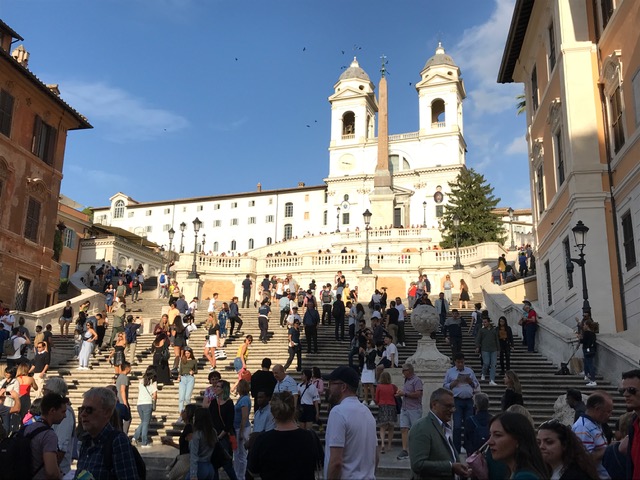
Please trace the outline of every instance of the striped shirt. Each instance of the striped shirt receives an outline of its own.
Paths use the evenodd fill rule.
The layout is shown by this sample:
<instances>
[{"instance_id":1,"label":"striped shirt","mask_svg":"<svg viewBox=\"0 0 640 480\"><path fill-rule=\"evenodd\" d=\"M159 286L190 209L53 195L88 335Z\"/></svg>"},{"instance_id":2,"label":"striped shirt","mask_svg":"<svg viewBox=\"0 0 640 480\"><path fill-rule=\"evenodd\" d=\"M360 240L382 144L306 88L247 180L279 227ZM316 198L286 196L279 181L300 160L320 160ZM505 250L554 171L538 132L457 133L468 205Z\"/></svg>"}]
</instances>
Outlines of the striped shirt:
<instances>
[{"instance_id":1,"label":"striped shirt","mask_svg":"<svg viewBox=\"0 0 640 480\"><path fill-rule=\"evenodd\" d=\"M607 447L607 440L600 425L596 422L586 415L583 415L573 424L572 429L575 434L579 438L587 452L591 453L597 450L602 449ZM611 479L610 478L609 474L600 461L597 465L598 474L600 479L605 480Z\"/></svg>"}]
</instances>

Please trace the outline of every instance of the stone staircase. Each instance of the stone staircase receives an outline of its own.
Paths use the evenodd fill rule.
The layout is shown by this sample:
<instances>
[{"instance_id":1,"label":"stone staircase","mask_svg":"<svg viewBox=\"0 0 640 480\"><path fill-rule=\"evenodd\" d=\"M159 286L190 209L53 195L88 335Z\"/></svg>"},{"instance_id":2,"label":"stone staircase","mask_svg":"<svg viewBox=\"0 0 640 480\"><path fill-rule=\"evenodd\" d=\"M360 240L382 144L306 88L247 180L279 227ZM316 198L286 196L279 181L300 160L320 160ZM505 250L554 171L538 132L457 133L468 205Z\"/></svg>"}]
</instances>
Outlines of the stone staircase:
<instances>
[{"instance_id":1,"label":"stone staircase","mask_svg":"<svg viewBox=\"0 0 640 480\"><path fill-rule=\"evenodd\" d=\"M549 419L554 414L553 405L557 398L572 387L588 393L581 376L554 376L558 368L539 354L526 352L526 348L522 346L518 326L513 326L517 346L511 356L511 368L517 372L522 384L525 403L537 424ZM114 370L107 360L110 349L101 349L92 360L90 371L76 371L77 361L73 360L73 339L54 336L55 353L50 375L63 375L69 386L72 404L76 407L82 403L82 393L92 386L103 386L114 382ZM160 473L177 452L172 448L159 445L162 436L177 437L182 429L176 422L178 418L178 383L170 385L162 385L158 394L157 408L152 417L149 433L154 445L152 449L142 450L151 475ZM252 345L247 363L251 371L258 370L263 357L270 357L274 364L287 362L287 330L279 328L279 315L273 312L270 324L271 337L267 345L257 341L259 334L256 308L240 309L244 323L243 334L253 334L255 340ZM318 336L319 354L306 354L303 347L302 368L319 367L325 376L338 365L347 364L348 341L335 341L333 326L320 326ZM128 434L132 435L139 421L135 406L138 393L138 381L152 360L150 350L153 334L138 335L136 356L138 364L132 366L129 396L132 406L132 423ZM208 386L207 376L210 367L202 355L206 332L202 327L191 334L189 343L199 361L200 370L196 376L193 401L200 404L202 393ZM382 455L377 474L378 478L410 478L411 474L408 461L396 461L396 451ZM154 300L155 292L145 292L142 299L130 307L132 315L141 315L146 321L159 319L166 300ZM232 364L237 349L245 335L240 338L228 338L225 347L228 359L216 363L223 378L233 384L237 380ZM398 347L401 362L415 352L419 335L407 320L406 325L406 347ZM482 390L490 396L492 414L500 411L500 399L503 393L502 378L498 375L496 380L499 386L493 387L482 381ZM466 363L480 376L480 360L474 349L473 337L465 335L462 349L467 359ZM615 390L615 386L608 384L598 377L598 388L608 391L614 399L614 411L612 421L625 411L624 403ZM208 302L202 300L196 318L199 325L205 322ZM438 335L437 346L442 353L450 355L450 347ZM395 428L394 444L400 449L400 430ZM470 319L471 309L459 309L464 319ZM327 411L324 401L321 411L322 422L326 423ZM299 376L292 367L288 373L298 381ZM444 372L432 372L434 377L444 378ZM377 407L372 407L373 414L377 414ZM324 438L324 430L320 429L319 434Z\"/></svg>"}]
</instances>

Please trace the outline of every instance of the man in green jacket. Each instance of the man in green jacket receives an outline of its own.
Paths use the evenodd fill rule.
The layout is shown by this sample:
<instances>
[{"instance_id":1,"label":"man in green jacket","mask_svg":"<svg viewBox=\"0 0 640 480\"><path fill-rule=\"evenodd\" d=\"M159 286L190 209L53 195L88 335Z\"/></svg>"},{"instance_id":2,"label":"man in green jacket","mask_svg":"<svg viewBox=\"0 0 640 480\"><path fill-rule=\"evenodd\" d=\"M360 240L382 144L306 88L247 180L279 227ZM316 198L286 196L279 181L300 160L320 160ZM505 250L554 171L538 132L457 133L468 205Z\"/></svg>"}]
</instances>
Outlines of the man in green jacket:
<instances>
[{"instance_id":1,"label":"man in green jacket","mask_svg":"<svg viewBox=\"0 0 640 480\"><path fill-rule=\"evenodd\" d=\"M409 447L411 468L414 474L413 479L446 480L453 480L456 475L460 477L468 477L471 473L469 468L466 464L460 463L458 454L453 443L453 432L451 424L452 413L455 409L453 392L444 388L437 388L430 397L430 412L414 424L409 433Z\"/></svg>"},{"instance_id":2,"label":"man in green jacket","mask_svg":"<svg viewBox=\"0 0 640 480\"><path fill-rule=\"evenodd\" d=\"M482 315L482 326L476 338L476 353L481 353L482 357L482 372L481 381L485 381L485 376L488 370L490 380L488 385L497 386L495 379L497 359L500 351L500 345L498 331L496 327L491 322L485 310Z\"/></svg>"}]
</instances>

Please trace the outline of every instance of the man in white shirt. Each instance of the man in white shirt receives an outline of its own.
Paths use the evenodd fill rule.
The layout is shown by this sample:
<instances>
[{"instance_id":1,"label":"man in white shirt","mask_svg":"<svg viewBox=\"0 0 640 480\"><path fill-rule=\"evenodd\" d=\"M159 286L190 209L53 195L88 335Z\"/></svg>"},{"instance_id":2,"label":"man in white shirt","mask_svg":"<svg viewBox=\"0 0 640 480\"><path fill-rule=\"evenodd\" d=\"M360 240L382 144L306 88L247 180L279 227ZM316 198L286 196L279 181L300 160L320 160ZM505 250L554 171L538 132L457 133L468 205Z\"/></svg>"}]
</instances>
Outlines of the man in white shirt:
<instances>
[{"instance_id":1,"label":"man in white shirt","mask_svg":"<svg viewBox=\"0 0 640 480\"><path fill-rule=\"evenodd\" d=\"M276 384L274 388L274 393L280 393L285 391L289 391L294 397L295 401L297 405L298 392L298 388L297 384L293 379L293 378L286 374L284 367L280 364L276 364L272 370L274 376L276 380Z\"/></svg>"},{"instance_id":2,"label":"man in white shirt","mask_svg":"<svg viewBox=\"0 0 640 480\"><path fill-rule=\"evenodd\" d=\"M402 302L401 297L396 297L395 301L396 303L396 308L399 312L398 322L398 326L397 345L405 347L405 321L406 309Z\"/></svg>"},{"instance_id":3,"label":"man in white shirt","mask_svg":"<svg viewBox=\"0 0 640 480\"><path fill-rule=\"evenodd\" d=\"M328 417L325 441L325 450L324 473L326 479L373 479L378 462L378 456L376 430L376 422L368 407L360 403L356 394L359 383L359 375L352 367L342 366L335 369L329 376L329 401L333 406Z\"/></svg>"},{"instance_id":4,"label":"man in white shirt","mask_svg":"<svg viewBox=\"0 0 640 480\"><path fill-rule=\"evenodd\" d=\"M0 309L0 320L4 325L5 330L8 332L12 332L13 328L14 328L15 320L14 316L9 313L10 312L8 308L2 308L4 309Z\"/></svg>"},{"instance_id":5,"label":"man in white shirt","mask_svg":"<svg viewBox=\"0 0 640 480\"><path fill-rule=\"evenodd\" d=\"M7 355L7 367L11 367L15 366L19 363L21 358L23 354L22 352L23 346L31 344L30 339L21 334L19 328L15 327L12 331L11 340L15 349L15 353L11 355Z\"/></svg>"}]
</instances>

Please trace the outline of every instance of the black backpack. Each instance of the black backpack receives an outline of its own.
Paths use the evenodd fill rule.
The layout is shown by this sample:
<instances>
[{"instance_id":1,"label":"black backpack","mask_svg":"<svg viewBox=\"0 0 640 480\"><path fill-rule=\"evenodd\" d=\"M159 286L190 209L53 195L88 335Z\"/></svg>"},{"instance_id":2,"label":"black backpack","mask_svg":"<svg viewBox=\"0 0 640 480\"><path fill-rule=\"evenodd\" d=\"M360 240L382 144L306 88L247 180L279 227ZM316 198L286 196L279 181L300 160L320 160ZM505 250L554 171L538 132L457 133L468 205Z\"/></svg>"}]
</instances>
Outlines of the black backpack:
<instances>
[{"instance_id":1,"label":"black backpack","mask_svg":"<svg viewBox=\"0 0 640 480\"><path fill-rule=\"evenodd\" d=\"M321 295L322 302L325 304L331 303L331 292L324 289Z\"/></svg>"},{"instance_id":2,"label":"black backpack","mask_svg":"<svg viewBox=\"0 0 640 480\"><path fill-rule=\"evenodd\" d=\"M113 470L113 442L116 436L122 432L116 430L112 430L107 432L103 447L103 459L105 468L110 472ZM137 449L137 448L130 444L127 438L127 443L132 452L135 461L137 473L140 480L146 480L146 466L143 459Z\"/></svg>"},{"instance_id":3,"label":"black backpack","mask_svg":"<svg viewBox=\"0 0 640 480\"><path fill-rule=\"evenodd\" d=\"M35 472L33 470L31 444L32 439L37 435L52 428L46 425L36 428L25 436L25 430L26 426L24 426L16 433L4 439L0 443L0 470L0 480L8 480L32 478L37 473L44 467L44 461Z\"/></svg>"}]
</instances>

